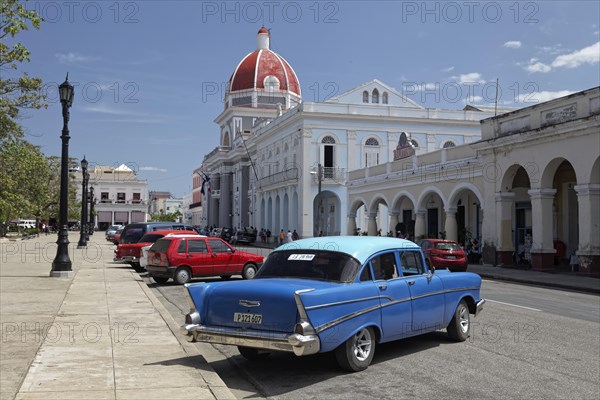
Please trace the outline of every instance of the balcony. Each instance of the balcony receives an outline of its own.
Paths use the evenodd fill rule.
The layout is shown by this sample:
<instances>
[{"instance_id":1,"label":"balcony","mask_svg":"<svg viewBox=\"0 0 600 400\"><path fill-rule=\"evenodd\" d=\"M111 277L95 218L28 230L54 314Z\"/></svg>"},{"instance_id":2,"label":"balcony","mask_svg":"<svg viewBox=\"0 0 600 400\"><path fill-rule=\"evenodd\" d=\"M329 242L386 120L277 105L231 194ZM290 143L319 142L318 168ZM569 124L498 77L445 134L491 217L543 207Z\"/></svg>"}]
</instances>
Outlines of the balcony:
<instances>
[{"instance_id":1,"label":"balcony","mask_svg":"<svg viewBox=\"0 0 600 400\"><path fill-rule=\"evenodd\" d=\"M298 182L299 173L298 168L294 167L287 170L272 174L263 178L259 179L258 184L258 188L266 188L275 185L290 181L293 182Z\"/></svg>"}]
</instances>

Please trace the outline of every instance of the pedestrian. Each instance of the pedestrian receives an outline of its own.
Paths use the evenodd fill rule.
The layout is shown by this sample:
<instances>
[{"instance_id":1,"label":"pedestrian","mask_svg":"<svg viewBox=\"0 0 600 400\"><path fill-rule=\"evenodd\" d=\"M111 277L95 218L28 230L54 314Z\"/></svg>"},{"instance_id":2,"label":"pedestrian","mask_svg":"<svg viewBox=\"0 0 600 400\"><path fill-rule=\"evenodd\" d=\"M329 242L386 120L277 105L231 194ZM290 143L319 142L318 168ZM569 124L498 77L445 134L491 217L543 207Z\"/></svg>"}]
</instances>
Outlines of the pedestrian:
<instances>
[{"instance_id":1,"label":"pedestrian","mask_svg":"<svg viewBox=\"0 0 600 400\"><path fill-rule=\"evenodd\" d=\"M283 229L281 229L279 233L279 245L283 244L285 237L285 233Z\"/></svg>"},{"instance_id":2,"label":"pedestrian","mask_svg":"<svg viewBox=\"0 0 600 400\"><path fill-rule=\"evenodd\" d=\"M292 234L290 230L288 230L287 235L287 241L288 243L293 241L293 239Z\"/></svg>"},{"instance_id":3,"label":"pedestrian","mask_svg":"<svg viewBox=\"0 0 600 400\"><path fill-rule=\"evenodd\" d=\"M294 228L294 231L292 233L292 240L294 240L294 241L299 239L299 236L296 230Z\"/></svg>"}]
</instances>

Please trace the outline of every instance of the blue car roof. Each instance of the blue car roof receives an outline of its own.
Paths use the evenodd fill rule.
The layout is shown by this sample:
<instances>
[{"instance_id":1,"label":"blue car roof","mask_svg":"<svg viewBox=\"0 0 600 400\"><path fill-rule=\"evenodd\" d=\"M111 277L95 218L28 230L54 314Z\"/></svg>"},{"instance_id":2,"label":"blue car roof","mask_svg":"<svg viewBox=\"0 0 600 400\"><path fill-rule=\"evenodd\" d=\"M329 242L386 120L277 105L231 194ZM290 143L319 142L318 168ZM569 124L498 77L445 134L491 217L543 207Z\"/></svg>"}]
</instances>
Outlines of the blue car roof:
<instances>
[{"instance_id":1,"label":"blue car roof","mask_svg":"<svg viewBox=\"0 0 600 400\"><path fill-rule=\"evenodd\" d=\"M355 258L360 262L363 263L373 254L381 251L393 249L420 249L420 247L413 242L408 240L390 237L360 236L328 236L302 239L287 243L278 247L273 251L301 249L308 250L325 250L336 251L348 254Z\"/></svg>"}]
</instances>

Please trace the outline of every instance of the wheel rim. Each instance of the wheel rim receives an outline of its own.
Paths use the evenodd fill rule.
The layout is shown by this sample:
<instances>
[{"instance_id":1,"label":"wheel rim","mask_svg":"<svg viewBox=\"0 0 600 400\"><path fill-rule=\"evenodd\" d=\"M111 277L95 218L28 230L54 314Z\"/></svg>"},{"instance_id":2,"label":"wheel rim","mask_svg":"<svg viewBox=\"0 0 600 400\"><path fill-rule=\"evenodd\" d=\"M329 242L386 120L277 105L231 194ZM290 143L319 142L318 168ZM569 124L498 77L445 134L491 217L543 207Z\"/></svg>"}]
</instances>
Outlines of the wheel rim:
<instances>
[{"instance_id":1,"label":"wheel rim","mask_svg":"<svg viewBox=\"0 0 600 400\"><path fill-rule=\"evenodd\" d=\"M178 274L179 280L180 282L184 282L188 281L189 277L189 276L186 270L180 270Z\"/></svg>"},{"instance_id":2,"label":"wheel rim","mask_svg":"<svg viewBox=\"0 0 600 400\"><path fill-rule=\"evenodd\" d=\"M353 353L357 360L361 361L365 361L369 356L371 352L371 337L370 333L368 329L363 329L356 334L353 346Z\"/></svg>"},{"instance_id":3,"label":"wheel rim","mask_svg":"<svg viewBox=\"0 0 600 400\"><path fill-rule=\"evenodd\" d=\"M469 329L469 313L467 307L463 305L459 308L459 324L460 328L463 333L467 333Z\"/></svg>"},{"instance_id":4,"label":"wheel rim","mask_svg":"<svg viewBox=\"0 0 600 400\"><path fill-rule=\"evenodd\" d=\"M246 278L249 279L253 279L256 273L256 272L255 268L251 267L248 267L246 270Z\"/></svg>"}]
</instances>

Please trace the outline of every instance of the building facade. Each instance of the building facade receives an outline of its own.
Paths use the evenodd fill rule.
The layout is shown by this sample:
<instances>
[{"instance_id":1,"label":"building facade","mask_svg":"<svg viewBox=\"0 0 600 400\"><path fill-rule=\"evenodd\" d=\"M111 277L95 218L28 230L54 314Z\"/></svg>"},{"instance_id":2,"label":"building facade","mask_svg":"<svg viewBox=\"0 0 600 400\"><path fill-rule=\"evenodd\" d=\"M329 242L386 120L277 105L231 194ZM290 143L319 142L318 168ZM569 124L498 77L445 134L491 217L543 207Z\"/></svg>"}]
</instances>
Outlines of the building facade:
<instances>
[{"instance_id":1,"label":"building facade","mask_svg":"<svg viewBox=\"0 0 600 400\"><path fill-rule=\"evenodd\" d=\"M395 152L402 137L412 147L401 151L417 154L473 142L481 138L479 121L494 114L476 109L460 110L426 109L379 80L372 80L324 102L303 102L298 78L287 62L268 49L269 33L263 27L258 34L258 49L244 58L234 71L225 96L225 110L214 120L220 127L220 145L204 157L202 170L211 181L211 192L206 194L203 212L208 225L241 227L252 226L277 232L297 229L301 236L353 234L354 230L348 231L347 177L350 170L388 163L401 154ZM359 209L357 228L367 229L367 215ZM388 229L388 218L381 217L383 228ZM383 204L379 214L388 212Z\"/></svg>"},{"instance_id":2,"label":"building facade","mask_svg":"<svg viewBox=\"0 0 600 400\"><path fill-rule=\"evenodd\" d=\"M134 171L124 165L118 167L102 166L97 166L90 167L89 187L94 189L95 208L95 228L99 230L105 230L111 225L125 225L129 223L147 221L148 199L147 181L138 179ZM78 173L77 196L81 199L81 173Z\"/></svg>"},{"instance_id":3,"label":"building facade","mask_svg":"<svg viewBox=\"0 0 600 400\"><path fill-rule=\"evenodd\" d=\"M505 266L524 263L539 271L552 271L568 265L571 254L578 257L580 275L600 276L600 87L582 92L483 120L481 124L482 139L472 144L439 150L426 154L416 155L381 165L350 171L348 180L348 232L356 226L357 211L364 207L368 214L368 235L377 234L380 203L390 208L389 225L398 224L412 232L416 238L445 236L463 243L473 237L483 244L483 263Z\"/></svg>"}]
</instances>

